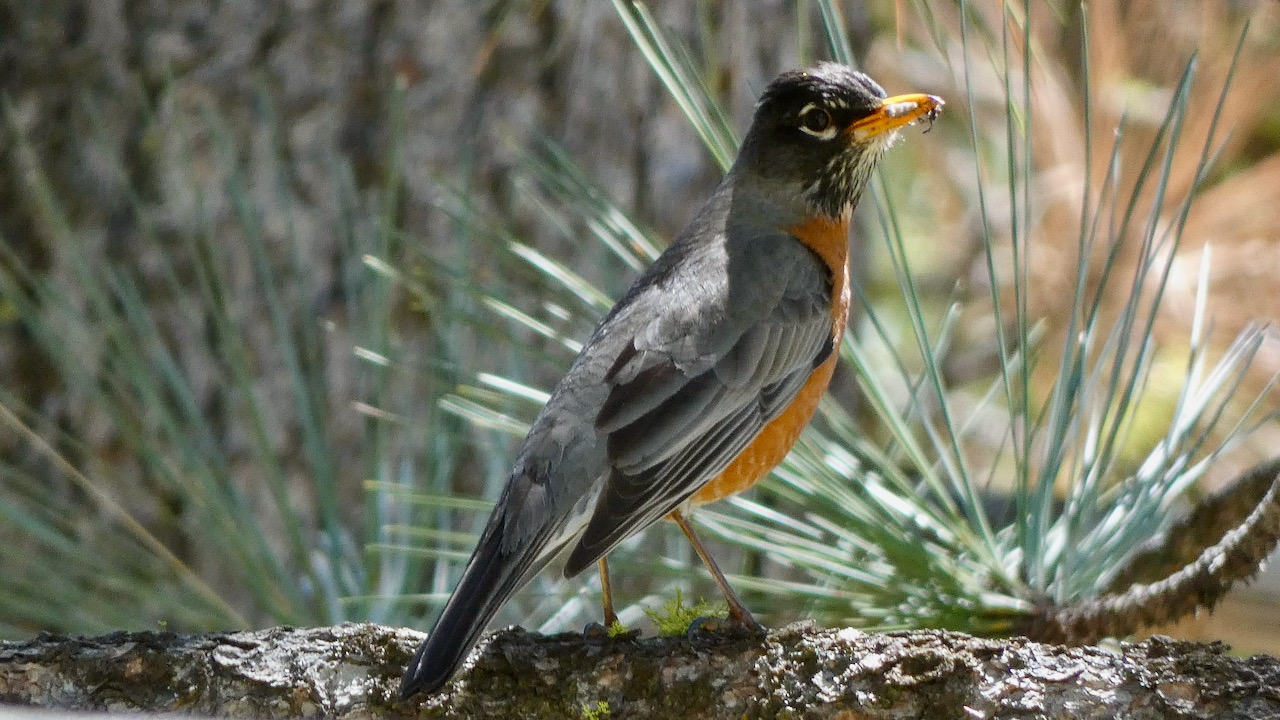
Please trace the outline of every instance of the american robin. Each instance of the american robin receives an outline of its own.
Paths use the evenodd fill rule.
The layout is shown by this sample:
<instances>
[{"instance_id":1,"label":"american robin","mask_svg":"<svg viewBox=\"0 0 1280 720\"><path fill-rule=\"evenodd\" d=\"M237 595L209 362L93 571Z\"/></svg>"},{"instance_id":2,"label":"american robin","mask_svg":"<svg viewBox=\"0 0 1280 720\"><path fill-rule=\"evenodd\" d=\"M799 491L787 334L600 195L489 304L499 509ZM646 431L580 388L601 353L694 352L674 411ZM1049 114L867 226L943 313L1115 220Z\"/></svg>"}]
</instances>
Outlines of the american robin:
<instances>
[{"instance_id":1,"label":"american robin","mask_svg":"<svg viewBox=\"0 0 1280 720\"><path fill-rule=\"evenodd\" d=\"M934 120L943 102L924 93L889 97L872 78L841 65L824 63L808 70L784 73L766 87L733 166L705 206L605 317L540 412L518 453L513 471L459 582L431 633L418 649L401 683L400 696L436 691L452 676L500 606L550 561L566 552L565 578L600 563L606 624L615 621L604 556L624 539L668 515L680 525L727 599L731 620L759 629L693 532L685 510L739 492L755 484L782 460L811 418L832 376L850 297L847 262L850 214L879 158L901 128L921 118Z\"/></svg>"}]
</instances>

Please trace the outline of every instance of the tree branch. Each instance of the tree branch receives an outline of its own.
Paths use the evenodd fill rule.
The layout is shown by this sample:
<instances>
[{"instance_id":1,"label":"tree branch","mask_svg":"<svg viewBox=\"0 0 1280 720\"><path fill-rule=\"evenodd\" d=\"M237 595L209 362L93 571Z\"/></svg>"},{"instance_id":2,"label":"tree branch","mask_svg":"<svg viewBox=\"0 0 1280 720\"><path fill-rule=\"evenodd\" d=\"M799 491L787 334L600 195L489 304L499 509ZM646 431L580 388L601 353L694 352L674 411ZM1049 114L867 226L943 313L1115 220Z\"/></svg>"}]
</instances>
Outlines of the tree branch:
<instances>
[{"instance_id":1,"label":"tree branch","mask_svg":"<svg viewBox=\"0 0 1280 720\"><path fill-rule=\"evenodd\" d=\"M399 676L421 634L366 624L304 629L276 628L252 632L186 636L161 632L119 633L85 639L43 635L29 642L0 644L0 702L80 710L135 710L266 717L405 715L446 718L565 718L594 717L661 718L903 718L1124 717L1128 718L1257 717L1280 715L1280 661L1263 655L1245 659L1226 656L1224 647L1155 638L1111 652L1096 648L1050 646L1019 639L996 641L937 631L877 635L796 625L775 631L765 640L725 635L592 641L574 633L545 637L513 629L491 635L463 674L439 695L402 704L393 699Z\"/></svg>"}]
</instances>

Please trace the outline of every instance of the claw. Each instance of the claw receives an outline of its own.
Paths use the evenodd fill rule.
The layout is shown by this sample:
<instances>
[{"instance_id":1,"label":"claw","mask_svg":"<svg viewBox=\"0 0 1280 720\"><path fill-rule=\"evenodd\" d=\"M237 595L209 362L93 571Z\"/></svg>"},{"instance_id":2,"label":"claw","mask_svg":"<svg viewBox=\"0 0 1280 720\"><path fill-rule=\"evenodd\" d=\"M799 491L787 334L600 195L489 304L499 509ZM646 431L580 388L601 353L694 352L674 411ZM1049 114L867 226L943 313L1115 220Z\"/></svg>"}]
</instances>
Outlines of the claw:
<instances>
[{"instance_id":1,"label":"claw","mask_svg":"<svg viewBox=\"0 0 1280 720\"><path fill-rule=\"evenodd\" d=\"M687 637L692 638L712 634L762 636L766 635L766 629L749 615L745 618L710 616L699 617L692 621L686 633Z\"/></svg>"},{"instance_id":2,"label":"claw","mask_svg":"<svg viewBox=\"0 0 1280 720\"><path fill-rule=\"evenodd\" d=\"M593 621L585 625L582 633L585 640L592 643L602 642L610 638L610 631L609 627L601 623Z\"/></svg>"}]
</instances>

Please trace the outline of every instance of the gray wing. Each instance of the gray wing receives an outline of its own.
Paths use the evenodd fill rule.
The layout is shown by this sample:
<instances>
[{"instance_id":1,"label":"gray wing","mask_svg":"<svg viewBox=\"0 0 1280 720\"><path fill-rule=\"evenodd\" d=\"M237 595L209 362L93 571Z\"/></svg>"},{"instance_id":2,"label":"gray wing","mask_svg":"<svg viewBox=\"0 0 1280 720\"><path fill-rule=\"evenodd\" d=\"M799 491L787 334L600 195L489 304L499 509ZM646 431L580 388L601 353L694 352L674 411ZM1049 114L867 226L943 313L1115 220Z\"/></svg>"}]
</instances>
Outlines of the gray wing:
<instances>
[{"instance_id":1,"label":"gray wing","mask_svg":"<svg viewBox=\"0 0 1280 720\"><path fill-rule=\"evenodd\" d=\"M610 471L591 518L566 562L565 575L570 577L591 564L622 540L671 512L719 473L754 439L761 429L788 406L813 371L832 351L831 277L822 261L792 238L776 237L770 241L790 245L783 252L764 252L764 261L746 272L726 273L745 286L721 288L728 308L722 311L660 313L640 324L605 376L610 390L594 425L606 442ZM699 309L697 301L675 292L666 304ZM754 304L754 317L742 317L735 309Z\"/></svg>"}]
</instances>

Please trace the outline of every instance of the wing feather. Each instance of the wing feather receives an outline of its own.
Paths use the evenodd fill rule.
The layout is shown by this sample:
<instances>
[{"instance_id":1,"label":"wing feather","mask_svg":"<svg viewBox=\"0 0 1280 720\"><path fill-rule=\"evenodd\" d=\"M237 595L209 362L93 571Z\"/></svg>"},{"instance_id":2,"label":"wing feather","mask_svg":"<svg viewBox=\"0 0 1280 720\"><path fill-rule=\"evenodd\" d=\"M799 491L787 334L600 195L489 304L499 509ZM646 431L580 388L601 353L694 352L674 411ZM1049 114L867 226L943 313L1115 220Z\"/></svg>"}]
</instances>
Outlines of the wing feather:
<instances>
[{"instance_id":1,"label":"wing feather","mask_svg":"<svg viewBox=\"0 0 1280 720\"><path fill-rule=\"evenodd\" d=\"M596 506L565 567L565 575L573 575L593 563L624 538L667 515L725 469L762 430L790 404L831 342L829 278L808 274L790 285L765 316L717 353L699 355L693 363L652 348L637 349L636 342L621 354L611 373L614 383L595 426L606 438L611 471ZM697 353L697 340L686 340L673 345ZM808 293L796 291L795 285L808 286Z\"/></svg>"}]
</instances>

